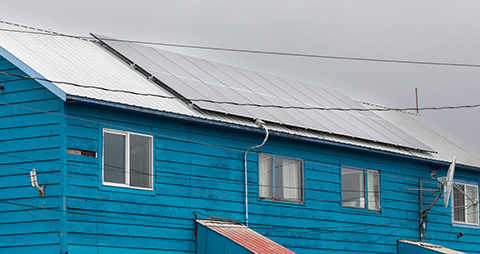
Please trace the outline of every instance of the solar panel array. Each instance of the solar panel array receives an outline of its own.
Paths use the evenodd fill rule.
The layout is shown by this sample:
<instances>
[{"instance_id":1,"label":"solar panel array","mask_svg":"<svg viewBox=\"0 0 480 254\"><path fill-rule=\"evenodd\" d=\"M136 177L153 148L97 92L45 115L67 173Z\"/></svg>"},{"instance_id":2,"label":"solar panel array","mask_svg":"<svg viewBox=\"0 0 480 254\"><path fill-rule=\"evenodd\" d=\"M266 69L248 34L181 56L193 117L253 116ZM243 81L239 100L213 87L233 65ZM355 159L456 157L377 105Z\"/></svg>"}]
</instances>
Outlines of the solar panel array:
<instances>
[{"instance_id":1,"label":"solar panel array","mask_svg":"<svg viewBox=\"0 0 480 254\"><path fill-rule=\"evenodd\" d=\"M267 105L337 108L363 108L363 106L337 91L307 84L301 82L218 63L138 44L125 42L98 35L94 35L114 50L145 70L172 89L202 109L272 122L292 126L379 142L427 151L433 151L429 147L417 140L371 111L341 111L321 110L285 109L257 106L243 106L218 103L223 102L257 105ZM195 101L198 99L211 101Z\"/></svg>"}]
</instances>

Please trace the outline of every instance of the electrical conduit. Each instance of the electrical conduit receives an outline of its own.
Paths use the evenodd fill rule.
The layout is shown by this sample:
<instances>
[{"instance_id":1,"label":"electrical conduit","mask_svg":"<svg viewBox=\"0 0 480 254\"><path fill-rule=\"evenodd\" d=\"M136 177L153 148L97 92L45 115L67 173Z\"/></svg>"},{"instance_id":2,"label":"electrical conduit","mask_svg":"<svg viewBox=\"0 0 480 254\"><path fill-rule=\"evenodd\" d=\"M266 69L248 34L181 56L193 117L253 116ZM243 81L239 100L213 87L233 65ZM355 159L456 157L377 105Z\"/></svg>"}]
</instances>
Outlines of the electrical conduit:
<instances>
[{"instance_id":1,"label":"electrical conduit","mask_svg":"<svg viewBox=\"0 0 480 254\"><path fill-rule=\"evenodd\" d=\"M244 171L245 177L244 175L245 181L245 224L248 228L248 217L249 213L248 208L248 178L247 159L247 155L250 150L259 148L263 146L266 142L269 136L269 132L268 129L263 121L259 119L256 119L255 124L260 128L264 128L264 129L266 133L265 137L262 143L258 145L254 146L251 147L247 149L244 155Z\"/></svg>"}]
</instances>

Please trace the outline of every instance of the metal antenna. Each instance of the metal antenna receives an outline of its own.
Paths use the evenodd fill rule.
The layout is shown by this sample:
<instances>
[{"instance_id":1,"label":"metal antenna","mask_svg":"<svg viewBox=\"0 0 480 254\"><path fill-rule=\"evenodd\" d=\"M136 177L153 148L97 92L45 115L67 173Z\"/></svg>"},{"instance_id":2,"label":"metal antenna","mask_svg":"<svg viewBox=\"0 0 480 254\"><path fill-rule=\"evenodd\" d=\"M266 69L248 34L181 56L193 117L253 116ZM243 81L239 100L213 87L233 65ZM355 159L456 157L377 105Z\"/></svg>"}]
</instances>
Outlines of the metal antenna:
<instances>
[{"instance_id":1,"label":"metal antenna","mask_svg":"<svg viewBox=\"0 0 480 254\"><path fill-rule=\"evenodd\" d=\"M426 226L425 221L428 213L432 208L438 200L442 194L442 188L443 188L445 207L446 208L447 208L449 200L452 191L452 187L456 184L453 183L453 179L455 170L456 162L456 157L455 155L445 177L441 177L437 179L440 184L441 184L439 188L438 193L434 200L431 203L427 209L420 214L420 242L423 242L423 238L424 240Z\"/></svg>"},{"instance_id":2,"label":"metal antenna","mask_svg":"<svg viewBox=\"0 0 480 254\"><path fill-rule=\"evenodd\" d=\"M419 109L418 96L418 90L419 89L415 88L416 103L416 109L417 115L419 113Z\"/></svg>"}]
</instances>

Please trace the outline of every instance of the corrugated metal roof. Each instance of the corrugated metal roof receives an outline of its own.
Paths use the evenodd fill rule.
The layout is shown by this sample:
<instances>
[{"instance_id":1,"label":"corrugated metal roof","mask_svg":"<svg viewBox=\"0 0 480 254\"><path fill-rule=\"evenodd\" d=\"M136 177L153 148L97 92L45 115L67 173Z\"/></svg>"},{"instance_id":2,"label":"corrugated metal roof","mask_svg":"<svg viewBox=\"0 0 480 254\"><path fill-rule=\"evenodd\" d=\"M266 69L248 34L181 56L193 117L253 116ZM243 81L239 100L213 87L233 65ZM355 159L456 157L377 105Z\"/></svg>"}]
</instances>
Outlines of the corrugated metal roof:
<instances>
[{"instance_id":1,"label":"corrugated metal roof","mask_svg":"<svg viewBox=\"0 0 480 254\"><path fill-rule=\"evenodd\" d=\"M0 32L0 45L44 77L50 80L64 81L109 89L132 91L138 93L147 92L165 96L172 96L171 94L141 76L129 66L119 60L113 55L98 45L90 41L61 36L50 36L34 34L7 32ZM188 115L196 115L196 113L178 99L166 99L107 91L96 89L78 87L56 82L53 83L69 95L84 97L106 101L120 103ZM0 23L0 28L27 31L33 31L29 28L9 25L4 23Z\"/></svg>"},{"instance_id":2,"label":"corrugated metal roof","mask_svg":"<svg viewBox=\"0 0 480 254\"><path fill-rule=\"evenodd\" d=\"M254 253L259 254L293 254L296 252L293 252L273 241L243 225L238 223L232 223L223 221L207 220L197 220L198 223L228 238L249 250Z\"/></svg>"},{"instance_id":3,"label":"corrugated metal roof","mask_svg":"<svg viewBox=\"0 0 480 254\"><path fill-rule=\"evenodd\" d=\"M464 143L418 114L395 111L381 111L377 113L383 118L393 123L405 131L410 135L420 140L427 145L435 149L436 153L429 157L429 158L441 161L451 161L455 155L457 158L457 164L468 165L475 165L478 167L480 164L480 153L470 146ZM382 108L379 106L367 103L361 103L370 108ZM421 156L425 158L427 156Z\"/></svg>"},{"instance_id":4,"label":"corrugated metal roof","mask_svg":"<svg viewBox=\"0 0 480 254\"><path fill-rule=\"evenodd\" d=\"M361 108L363 107L340 92L279 77L201 59L133 43L124 42L99 35L94 35L117 52L150 73L169 87L183 96L201 108L223 113L252 118L258 118L265 121L325 132L331 132L336 134L422 150L432 151L432 149L372 112L355 112L320 110L282 109L279 108L222 104L216 102L228 102L244 104L291 106L337 108ZM215 102L203 101L197 101L195 99L210 100Z\"/></svg>"},{"instance_id":5,"label":"corrugated metal roof","mask_svg":"<svg viewBox=\"0 0 480 254\"><path fill-rule=\"evenodd\" d=\"M171 96L171 94L143 76L99 45L91 41L61 36L50 36L0 31L0 46L2 47L46 78L51 80L64 81L104 88ZM429 152L413 149L331 133L287 126L280 123L268 123L267 125L274 134L294 138L356 147L417 158L449 163L455 154L459 165L463 165L480 168L480 159L477 151L443 131L420 116L399 112L389 112L377 112L378 116L398 127L411 136L432 148L436 153ZM177 115L190 117L194 120L214 122L234 126L256 128L252 119L195 109L190 107L182 101L155 97L148 97L129 94L103 91L96 89L89 89L54 83L72 98L83 98L92 99L100 103L106 103L155 112L170 112ZM38 30L0 22L0 28L38 32ZM369 104L361 104L366 107L377 107Z\"/></svg>"}]
</instances>

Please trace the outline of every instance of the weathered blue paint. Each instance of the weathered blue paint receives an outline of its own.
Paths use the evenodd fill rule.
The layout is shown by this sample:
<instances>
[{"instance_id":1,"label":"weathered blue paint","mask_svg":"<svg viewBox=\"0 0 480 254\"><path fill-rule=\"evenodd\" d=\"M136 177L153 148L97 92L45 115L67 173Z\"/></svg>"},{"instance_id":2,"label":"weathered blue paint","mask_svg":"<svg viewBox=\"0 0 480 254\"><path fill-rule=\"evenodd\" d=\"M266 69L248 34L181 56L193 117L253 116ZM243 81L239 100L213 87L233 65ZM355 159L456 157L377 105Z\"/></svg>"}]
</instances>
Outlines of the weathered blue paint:
<instances>
[{"instance_id":1,"label":"weathered blue paint","mask_svg":"<svg viewBox=\"0 0 480 254\"><path fill-rule=\"evenodd\" d=\"M199 224L197 231L197 254L223 254L227 253L232 254L250 254L254 253L224 236L204 226Z\"/></svg>"},{"instance_id":2,"label":"weathered blue paint","mask_svg":"<svg viewBox=\"0 0 480 254\"><path fill-rule=\"evenodd\" d=\"M20 108L1 104L0 112L0 201L8 203L0 203L0 253L28 253L34 250L46 253L60 253L59 239L60 231L60 217L57 211L61 206L61 192L58 162L60 162L61 132L62 132L61 117L34 112ZM61 112L63 102L36 81L20 79L12 76L0 75L0 82L4 87L0 95L0 102L12 104L17 106L30 107L57 113ZM45 185L46 196L40 197L38 191L31 186L29 172L33 167L37 169L38 180L40 185ZM25 75L22 71L5 58L0 57L0 70Z\"/></svg>"},{"instance_id":3,"label":"weathered blue paint","mask_svg":"<svg viewBox=\"0 0 480 254\"><path fill-rule=\"evenodd\" d=\"M61 114L51 115L5 105L0 106L0 200L33 206L28 208L0 202L0 252L4 253L42 250L46 253L139 253L198 253L195 229L195 216L213 216L244 221L243 151L263 139L262 133L239 129L151 114L143 114L130 110L117 110L113 107L97 107L81 103L66 103L36 81L0 76L0 81L5 87L0 96L0 102L25 106ZM397 239L418 240L419 206L419 191L406 191L405 188L418 188L418 179L422 179L424 188L437 188L437 182L430 179L430 166L438 167L438 176L444 175L449 166L428 161L408 159L398 156L323 144L272 135L261 151L266 153L302 159L304 163L305 204L258 200L258 150L248 156L249 208L249 220L251 228L297 253L397 253ZM102 185L102 128L125 130L154 136L154 187L152 191L106 186ZM341 166L379 170L381 178L381 212L341 207ZM480 229L451 226L451 210L443 208L443 201L439 201L430 212L425 241L470 253L479 253ZM42 197L29 185L28 170L37 167L40 184L46 184L46 196ZM480 177L477 171L458 168L455 178L478 183ZM79 156L65 153L67 148L95 151L98 157ZM5 59L0 59L0 69L18 73L24 73ZM424 208L435 195L430 192L423 192ZM462 239L455 236L461 231L466 235ZM64 200L68 212L63 216Z\"/></svg>"}]
</instances>

